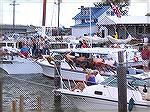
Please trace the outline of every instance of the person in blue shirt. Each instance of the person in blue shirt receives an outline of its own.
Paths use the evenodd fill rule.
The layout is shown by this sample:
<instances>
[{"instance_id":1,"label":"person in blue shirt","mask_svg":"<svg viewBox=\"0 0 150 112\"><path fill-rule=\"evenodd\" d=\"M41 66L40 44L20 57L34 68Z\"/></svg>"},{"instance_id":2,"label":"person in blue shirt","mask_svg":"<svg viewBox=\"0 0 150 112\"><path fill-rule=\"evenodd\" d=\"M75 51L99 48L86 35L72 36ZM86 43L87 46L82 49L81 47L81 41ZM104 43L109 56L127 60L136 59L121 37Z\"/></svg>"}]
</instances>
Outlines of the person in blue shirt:
<instances>
[{"instance_id":1,"label":"person in blue shirt","mask_svg":"<svg viewBox=\"0 0 150 112\"><path fill-rule=\"evenodd\" d=\"M93 72L88 72L90 73L87 73L86 78L86 84L87 86L96 85L95 74L91 73Z\"/></svg>"},{"instance_id":2,"label":"person in blue shirt","mask_svg":"<svg viewBox=\"0 0 150 112\"><path fill-rule=\"evenodd\" d=\"M24 45L21 49L20 51L24 58L25 56L26 58L29 57L30 49L31 48L27 47L27 45Z\"/></svg>"}]
</instances>

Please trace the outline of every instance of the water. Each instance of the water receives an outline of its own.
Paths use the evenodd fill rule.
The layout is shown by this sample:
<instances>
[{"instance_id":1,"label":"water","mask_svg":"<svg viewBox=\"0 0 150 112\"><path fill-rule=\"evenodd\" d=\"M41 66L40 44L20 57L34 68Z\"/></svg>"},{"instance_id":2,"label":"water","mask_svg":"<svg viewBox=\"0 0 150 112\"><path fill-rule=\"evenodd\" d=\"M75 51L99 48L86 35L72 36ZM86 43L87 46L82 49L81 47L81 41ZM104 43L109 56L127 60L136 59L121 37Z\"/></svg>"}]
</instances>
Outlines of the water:
<instances>
[{"instance_id":1,"label":"water","mask_svg":"<svg viewBox=\"0 0 150 112\"><path fill-rule=\"evenodd\" d=\"M8 75L4 76L3 85L3 108L4 112L10 112L11 110L11 105L14 100L17 102L17 109L19 106L19 97L22 96L23 96L24 100L24 106L25 112L37 112L37 97L41 96L40 97L41 99L42 111L43 112L83 112L85 111L78 110L69 99L64 96L62 96L61 103L61 109L57 110L55 109L54 102L54 91L53 93L54 87L54 80L46 77L44 75L40 74L29 74L23 75L20 74L16 75ZM112 112L112 110L100 110L98 111L89 111L92 112ZM114 112L116 112L119 110L114 110ZM131 111L134 112L138 112L136 111ZM143 111L145 110L140 110ZM147 112L146 109L145 111Z\"/></svg>"},{"instance_id":2,"label":"water","mask_svg":"<svg viewBox=\"0 0 150 112\"><path fill-rule=\"evenodd\" d=\"M24 100L24 107L26 111L27 112L34 112L37 108L37 97L41 96L39 97L41 98L42 112L51 112L55 111L54 102L54 95L53 91L54 87L54 82L53 80L46 77L41 74L29 74L23 75L19 74L17 75L12 75L4 76L3 89L3 108L4 112L9 112L11 109L12 101L14 101L14 99L17 103L17 107L19 107L19 97L22 96L23 96ZM62 96L62 100L61 111L66 112L79 112L69 100L64 96Z\"/></svg>"}]
</instances>

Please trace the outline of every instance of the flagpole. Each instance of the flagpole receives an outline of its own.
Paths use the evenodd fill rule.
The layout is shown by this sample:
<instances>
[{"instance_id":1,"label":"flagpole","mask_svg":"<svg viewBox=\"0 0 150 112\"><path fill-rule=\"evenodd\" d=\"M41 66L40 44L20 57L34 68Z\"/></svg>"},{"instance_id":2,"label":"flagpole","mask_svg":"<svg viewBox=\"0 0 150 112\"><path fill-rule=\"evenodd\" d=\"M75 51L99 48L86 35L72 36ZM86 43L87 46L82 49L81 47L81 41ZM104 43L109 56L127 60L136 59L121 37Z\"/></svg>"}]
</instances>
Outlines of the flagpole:
<instances>
[{"instance_id":1,"label":"flagpole","mask_svg":"<svg viewBox=\"0 0 150 112\"><path fill-rule=\"evenodd\" d=\"M90 45L91 43L90 47L92 48L92 44L91 33L91 19L92 21L91 16L91 7L89 7L90 15Z\"/></svg>"}]
</instances>

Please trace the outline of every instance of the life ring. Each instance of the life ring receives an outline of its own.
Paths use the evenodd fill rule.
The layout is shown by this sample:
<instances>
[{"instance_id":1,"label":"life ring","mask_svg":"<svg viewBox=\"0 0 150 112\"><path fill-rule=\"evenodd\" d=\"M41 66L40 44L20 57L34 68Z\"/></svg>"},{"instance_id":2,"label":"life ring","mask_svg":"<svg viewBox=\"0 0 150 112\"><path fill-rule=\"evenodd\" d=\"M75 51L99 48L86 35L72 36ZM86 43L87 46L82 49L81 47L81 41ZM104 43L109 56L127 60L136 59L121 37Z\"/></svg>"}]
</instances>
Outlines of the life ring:
<instances>
[{"instance_id":1,"label":"life ring","mask_svg":"<svg viewBox=\"0 0 150 112\"><path fill-rule=\"evenodd\" d=\"M133 60L135 61L133 62L138 62L138 57L136 56L134 56Z\"/></svg>"}]
</instances>

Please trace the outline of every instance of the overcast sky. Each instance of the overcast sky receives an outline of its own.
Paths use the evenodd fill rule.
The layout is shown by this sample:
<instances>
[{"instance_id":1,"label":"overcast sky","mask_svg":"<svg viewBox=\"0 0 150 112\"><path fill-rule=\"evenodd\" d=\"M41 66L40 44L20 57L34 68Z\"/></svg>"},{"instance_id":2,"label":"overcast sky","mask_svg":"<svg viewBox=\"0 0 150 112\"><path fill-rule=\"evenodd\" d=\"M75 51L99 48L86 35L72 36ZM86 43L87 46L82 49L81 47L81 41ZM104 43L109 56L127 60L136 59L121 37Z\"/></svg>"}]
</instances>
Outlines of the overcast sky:
<instances>
[{"instance_id":1,"label":"overcast sky","mask_svg":"<svg viewBox=\"0 0 150 112\"><path fill-rule=\"evenodd\" d=\"M20 5L16 5L15 22L15 24L32 25L41 26L42 24L42 10L43 6L42 1L44 0L16 0L16 4L17 3ZM74 17L78 12L79 14L80 9L77 9L82 6L80 5L87 6L93 6L93 2L97 2L101 0L62 0L61 6L60 19L60 26L70 27L70 26L74 25L74 20L71 19ZM131 0L131 5L129 8L129 15L142 16L146 14L148 12L150 12L150 0ZM3 24L12 24L13 22L13 8L11 4L13 0L1 0L0 13L0 23ZM57 26L57 5L53 3L58 0L47 0L47 8L46 13L47 11L46 18L46 26Z\"/></svg>"}]
</instances>

